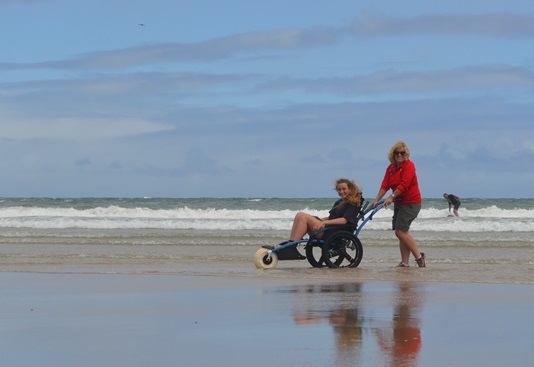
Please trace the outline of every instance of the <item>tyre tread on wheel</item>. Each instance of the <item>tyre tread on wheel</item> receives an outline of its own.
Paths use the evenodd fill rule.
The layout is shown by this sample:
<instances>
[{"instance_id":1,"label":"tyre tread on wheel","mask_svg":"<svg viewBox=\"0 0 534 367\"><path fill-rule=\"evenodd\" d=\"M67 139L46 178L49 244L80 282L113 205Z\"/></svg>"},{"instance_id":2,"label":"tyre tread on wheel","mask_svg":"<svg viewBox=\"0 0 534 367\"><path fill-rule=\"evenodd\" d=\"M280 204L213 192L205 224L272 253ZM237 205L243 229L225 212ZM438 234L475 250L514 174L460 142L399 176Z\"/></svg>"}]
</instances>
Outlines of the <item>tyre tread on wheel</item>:
<instances>
[{"instance_id":1,"label":"tyre tread on wheel","mask_svg":"<svg viewBox=\"0 0 534 367\"><path fill-rule=\"evenodd\" d=\"M276 267L278 262L278 258L276 253L269 253L269 250L263 248L259 248L256 252L254 256L254 262L255 266L259 269L272 269Z\"/></svg>"},{"instance_id":2,"label":"tyre tread on wheel","mask_svg":"<svg viewBox=\"0 0 534 367\"><path fill-rule=\"evenodd\" d=\"M322 258L322 249L320 245L309 242L306 245L306 257L310 265L318 268L323 267L324 263L323 259Z\"/></svg>"},{"instance_id":3,"label":"tyre tread on wheel","mask_svg":"<svg viewBox=\"0 0 534 367\"><path fill-rule=\"evenodd\" d=\"M356 267L360 264L363 256L363 247L359 239L349 232L342 231L334 234L325 241L322 250L322 256L326 265L331 268Z\"/></svg>"}]
</instances>

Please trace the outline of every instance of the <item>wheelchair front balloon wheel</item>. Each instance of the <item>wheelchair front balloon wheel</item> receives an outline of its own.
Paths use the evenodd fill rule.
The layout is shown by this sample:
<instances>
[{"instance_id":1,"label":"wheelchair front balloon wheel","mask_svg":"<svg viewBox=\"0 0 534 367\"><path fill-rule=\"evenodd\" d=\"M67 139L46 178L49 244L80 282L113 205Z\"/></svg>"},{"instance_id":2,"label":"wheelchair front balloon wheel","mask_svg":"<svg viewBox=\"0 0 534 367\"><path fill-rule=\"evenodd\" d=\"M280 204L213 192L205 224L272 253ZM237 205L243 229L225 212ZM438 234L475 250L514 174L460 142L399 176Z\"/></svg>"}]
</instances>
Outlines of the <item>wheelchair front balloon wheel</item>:
<instances>
[{"instance_id":1,"label":"wheelchair front balloon wheel","mask_svg":"<svg viewBox=\"0 0 534 367\"><path fill-rule=\"evenodd\" d=\"M254 256L254 263L257 269L272 269L276 267L278 262L278 257L276 253L269 253L269 250L263 248L259 248L256 252Z\"/></svg>"}]
</instances>

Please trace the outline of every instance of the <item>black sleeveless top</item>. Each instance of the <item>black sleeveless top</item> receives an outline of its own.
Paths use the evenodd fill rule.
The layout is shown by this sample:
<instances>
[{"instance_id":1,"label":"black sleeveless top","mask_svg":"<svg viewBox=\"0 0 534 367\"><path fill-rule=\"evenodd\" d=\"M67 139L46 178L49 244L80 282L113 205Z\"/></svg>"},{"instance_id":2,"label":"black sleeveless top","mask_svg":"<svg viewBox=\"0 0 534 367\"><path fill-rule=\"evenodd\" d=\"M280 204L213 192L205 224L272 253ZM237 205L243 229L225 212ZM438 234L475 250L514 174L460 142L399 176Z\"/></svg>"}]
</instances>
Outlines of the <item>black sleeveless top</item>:
<instances>
[{"instance_id":1,"label":"black sleeveless top","mask_svg":"<svg viewBox=\"0 0 534 367\"><path fill-rule=\"evenodd\" d=\"M347 220L347 224L353 225L357 225L357 218L359 214L361 207L356 205L348 204L343 205L339 206L343 199L339 199L339 200L335 202L332 208L329 212L329 219L345 218Z\"/></svg>"}]
</instances>

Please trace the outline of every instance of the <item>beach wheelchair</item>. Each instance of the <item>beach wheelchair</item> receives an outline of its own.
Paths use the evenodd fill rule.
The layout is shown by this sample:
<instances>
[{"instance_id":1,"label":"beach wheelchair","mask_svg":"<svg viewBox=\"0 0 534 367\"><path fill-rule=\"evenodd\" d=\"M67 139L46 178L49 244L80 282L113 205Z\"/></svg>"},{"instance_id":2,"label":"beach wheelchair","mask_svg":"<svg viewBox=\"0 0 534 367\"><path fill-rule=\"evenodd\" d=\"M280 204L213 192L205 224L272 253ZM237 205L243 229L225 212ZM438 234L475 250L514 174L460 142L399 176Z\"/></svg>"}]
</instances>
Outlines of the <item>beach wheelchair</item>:
<instances>
[{"instance_id":1,"label":"beach wheelchair","mask_svg":"<svg viewBox=\"0 0 534 367\"><path fill-rule=\"evenodd\" d=\"M355 225L337 225L327 226L307 238L295 241L290 241L283 243L276 247L270 246L263 246L255 252L254 259L254 264L259 269L272 269L276 267L279 260L308 260L309 264L315 267L322 267L325 265L330 268L342 268L346 267L353 268L357 267L361 262L363 255L363 247L358 235L367 222L373 219L374 214L384 206L383 201L380 201L374 209L369 202L364 202L357 218ZM323 234L320 238L316 237L321 233Z\"/></svg>"}]
</instances>

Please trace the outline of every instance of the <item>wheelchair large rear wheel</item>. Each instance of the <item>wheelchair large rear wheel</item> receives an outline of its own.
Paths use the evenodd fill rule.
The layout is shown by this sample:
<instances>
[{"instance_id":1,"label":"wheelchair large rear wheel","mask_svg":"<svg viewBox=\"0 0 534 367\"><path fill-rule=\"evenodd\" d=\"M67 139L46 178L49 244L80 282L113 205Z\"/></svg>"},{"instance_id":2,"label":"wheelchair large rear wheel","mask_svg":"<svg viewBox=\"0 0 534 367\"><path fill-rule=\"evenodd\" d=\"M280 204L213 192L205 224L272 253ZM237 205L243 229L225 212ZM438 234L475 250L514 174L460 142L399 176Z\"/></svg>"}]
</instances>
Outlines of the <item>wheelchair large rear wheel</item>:
<instances>
[{"instance_id":1,"label":"wheelchair large rear wheel","mask_svg":"<svg viewBox=\"0 0 534 367\"><path fill-rule=\"evenodd\" d=\"M306 245L306 258L308 261L311 266L319 268L324 266L324 262L322 258L322 247L316 240L313 244L310 240Z\"/></svg>"},{"instance_id":2,"label":"wheelchair large rear wheel","mask_svg":"<svg viewBox=\"0 0 534 367\"><path fill-rule=\"evenodd\" d=\"M331 268L356 267L360 264L363 256L363 247L360 240L350 232L341 231L330 236L323 245L322 250L322 257L326 265Z\"/></svg>"}]
</instances>

